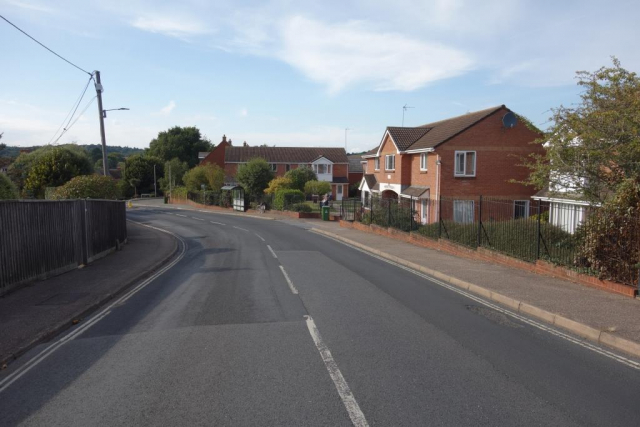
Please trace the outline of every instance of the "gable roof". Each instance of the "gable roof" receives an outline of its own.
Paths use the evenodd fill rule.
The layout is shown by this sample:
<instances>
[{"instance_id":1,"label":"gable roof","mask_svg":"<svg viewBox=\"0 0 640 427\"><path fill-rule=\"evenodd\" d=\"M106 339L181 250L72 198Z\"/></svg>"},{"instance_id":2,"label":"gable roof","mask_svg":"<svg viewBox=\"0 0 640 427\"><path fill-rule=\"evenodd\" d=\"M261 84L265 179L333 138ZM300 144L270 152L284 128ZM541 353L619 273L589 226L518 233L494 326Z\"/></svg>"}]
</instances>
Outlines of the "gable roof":
<instances>
[{"instance_id":1,"label":"gable roof","mask_svg":"<svg viewBox=\"0 0 640 427\"><path fill-rule=\"evenodd\" d=\"M385 131L385 137L388 132L399 151L420 150L434 148L469 128L490 115L502 109L509 111L504 105L499 105L494 107L430 123L416 127L387 127ZM376 156L384 141L384 135L382 140L378 146L364 154L363 158Z\"/></svg>"},{"instance_id":2,"label":"gable roof","mask_svg":"<svg viewBox=\"0 0 640 427\"><path fill-rule=\"evenodd\" d=\"M230 163L243 163L257 157L265 159L268 163L310 163L319 158L324 157L334 163L349 163L346 153L345 148L327 147L258 147L228 146L225 151L225 162Z\"/></svg>"},{"instance_id":3,"label":"gable roof","mask_svg":"<svg viewBox=\"0 0 640 427\"><path fill-rule=\"evenodd\" d=\"M429 148L433 148L467 129L488 116L502 109L506 109L505 105L500 105L494 107L439 121L420 126L419 128L427 128L430 130L419 139L410 146L410 150Z\"/></svg>"},{"instance_id":4,"label":"gable roof","mask_svg":"<svg viewBox=\"0 0 640 427\"><path fill-rule=\"evenodd\" d=\"M429 132L433 128L425 127L387 127L388 132L397 146L398 150L403 151L407 150L413 144Z\"/></svg>"}]
</instances>

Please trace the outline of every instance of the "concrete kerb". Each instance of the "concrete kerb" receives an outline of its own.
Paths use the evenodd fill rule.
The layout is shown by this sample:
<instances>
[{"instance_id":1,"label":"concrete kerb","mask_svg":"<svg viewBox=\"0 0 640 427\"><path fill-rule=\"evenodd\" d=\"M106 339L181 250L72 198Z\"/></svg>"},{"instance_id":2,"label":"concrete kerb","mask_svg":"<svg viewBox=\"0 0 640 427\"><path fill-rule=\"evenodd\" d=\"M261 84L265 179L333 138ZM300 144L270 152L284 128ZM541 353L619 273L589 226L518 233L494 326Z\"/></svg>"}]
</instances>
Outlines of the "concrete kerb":
<instances>
[{"instance_id":1,"label":"concrete kerb","mask_svg":"<svg viewBox=\"0 0 640 427\"><path fill-rule=\"evenodd\" d=\"M125 282L120 286L105 296L82 311L74 315L69 319L52 326L31 341L15 351L14 353L0 361L0 366L5 366L38 345L49 340L74 325L73 321L76 319L81 320L97 309L104 305L109 301L122 294L129 288L135 284L149 277L169 262L175 255L179 248L178 241L175 237L171 236L174 243L173 249L170 254L133 278ZM140 224L136 224L144 227L144 224Z\"/></svg>"},{"instance_id":2,"label":"concrete kerb","mask_svg":"<svg viewBox=\"0 0 640 427\"><path fill-rule=\"evenodd\" d=\"M424 273L437 279L507 307L519 313L524 314L569 332L580 337L596 343L601 344L636 357L640 357L640 344L597 329L587 325L512 298L489 290L480 286L467 282L446 274L424 267L352 240L321 229L313 228L310 231L341 241L409 268Z\"/></svg>"}]
</instances>

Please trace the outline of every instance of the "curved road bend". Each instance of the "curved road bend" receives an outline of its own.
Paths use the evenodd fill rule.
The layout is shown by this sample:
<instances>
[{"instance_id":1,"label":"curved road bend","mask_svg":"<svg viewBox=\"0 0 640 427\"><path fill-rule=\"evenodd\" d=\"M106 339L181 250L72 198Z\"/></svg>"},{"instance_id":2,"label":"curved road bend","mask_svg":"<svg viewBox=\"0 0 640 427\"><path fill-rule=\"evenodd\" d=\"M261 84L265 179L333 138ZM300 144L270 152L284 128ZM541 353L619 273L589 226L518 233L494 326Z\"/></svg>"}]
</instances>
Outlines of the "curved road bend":
<instances>
[{"instance_id":1,"label":"curved road bend","mask_svg":"<svg viewBox=\"0 0 640 427\"><path fill-rule=\"evenodd\" d=\"M187 243L186 254L172 269L111 310L109 314L41 360L9 385L0 382L0 425L258 425L325 426L352 425L477 425L640 426L640 371L490 308L400 268L306 230L303 224L163 208L139 208L129 212L130 219L173 231ZM3 371L0 381L24 368L47 347L43 344Z\"/></svg>"}]
</instances>

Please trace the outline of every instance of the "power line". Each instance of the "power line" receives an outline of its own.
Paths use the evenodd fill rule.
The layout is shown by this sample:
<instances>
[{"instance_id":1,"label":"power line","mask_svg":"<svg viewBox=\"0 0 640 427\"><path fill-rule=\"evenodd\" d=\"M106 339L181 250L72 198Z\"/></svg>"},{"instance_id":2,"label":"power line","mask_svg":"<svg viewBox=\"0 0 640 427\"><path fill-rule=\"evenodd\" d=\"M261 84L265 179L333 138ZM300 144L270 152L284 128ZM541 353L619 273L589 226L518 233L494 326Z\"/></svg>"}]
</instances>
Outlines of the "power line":
<instances>
[{"instance_id":1,"label":"power line","mask_svg":"<svg viewBox=\"0 0 640 427\"><path fill-rule=\"evenodd\" d=\"M4 17L5 16L0 15L0 19L1 18L9 24L25 35L44 48L50 52L66 62L74 67L87 74L91 75L92 74L85 70L63 57L46 46L27 33L14 24Z\"/></svg>"},{"instance_id":2,"label":"power line","mask_svg":"<svg viewBox=\"0 0 640 427\"><path fill-rule=\"evenodd\" d=\"M59 137L55 140L53 144L57 144L58 140L69 130L73 127L73 126L79 119L97 97L98 96L94 96L86 105L78 117L67 127L64 130Z\"/></svg>"},{"instance_id":3,"label":"power line","mask_svg":"<svg viewBox=\"0 0 640 427\"><path fill-rule=\"evenodd\" d=\"M89 84L93 78L92 75L87 82L82 92L78 98L72 106L69 112L65 117L60 125L52 137L47 144L51 144L51 142L56 136L60 130L64 125L66 121L68 126L76 112L88 88ZM72 113L73 110L73 115Z\"/></svg>"}]
</instances>

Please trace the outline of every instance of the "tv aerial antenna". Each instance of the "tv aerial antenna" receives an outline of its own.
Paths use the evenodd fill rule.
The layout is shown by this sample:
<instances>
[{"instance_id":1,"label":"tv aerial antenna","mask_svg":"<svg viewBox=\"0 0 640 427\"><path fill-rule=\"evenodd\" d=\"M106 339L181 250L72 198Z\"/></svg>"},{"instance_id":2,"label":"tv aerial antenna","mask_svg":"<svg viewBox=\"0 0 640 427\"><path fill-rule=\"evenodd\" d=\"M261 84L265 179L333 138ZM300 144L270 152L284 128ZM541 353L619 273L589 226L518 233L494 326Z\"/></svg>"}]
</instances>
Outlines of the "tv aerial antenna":
<instances>
[{"instance_id":1,"label":"tv aerial antenna","mask_svg":"<svg viewBox=\"0 0 640 427\"><path fill-rule=\"evenodd\" d=\"M404 127L404 123L405 113L407 110L407 109L416 108L412 106L408 106L408 104L406 104L401 108L403 109L402 126L403 127Z\"/></svg>"}]
</instances>

